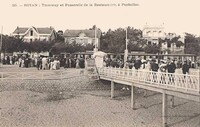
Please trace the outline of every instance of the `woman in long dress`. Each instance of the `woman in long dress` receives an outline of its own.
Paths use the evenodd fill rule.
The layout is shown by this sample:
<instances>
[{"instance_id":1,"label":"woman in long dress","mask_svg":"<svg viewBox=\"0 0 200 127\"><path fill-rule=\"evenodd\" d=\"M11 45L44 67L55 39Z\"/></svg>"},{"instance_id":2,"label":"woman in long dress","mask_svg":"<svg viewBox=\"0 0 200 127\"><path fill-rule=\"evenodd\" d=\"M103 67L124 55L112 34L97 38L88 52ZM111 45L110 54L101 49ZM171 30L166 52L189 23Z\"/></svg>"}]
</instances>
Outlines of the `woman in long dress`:
<instances>
[{"instance_id":1,"label":"woman in long dress","mask_svg":"<svg viewBox=\"0 0 200 127\"><path fill-rule=\"evenodd\" d=\"M79 59L77 59L76 62L76 68L80 68L79 65Z\"/></svg>"}]
</instances>

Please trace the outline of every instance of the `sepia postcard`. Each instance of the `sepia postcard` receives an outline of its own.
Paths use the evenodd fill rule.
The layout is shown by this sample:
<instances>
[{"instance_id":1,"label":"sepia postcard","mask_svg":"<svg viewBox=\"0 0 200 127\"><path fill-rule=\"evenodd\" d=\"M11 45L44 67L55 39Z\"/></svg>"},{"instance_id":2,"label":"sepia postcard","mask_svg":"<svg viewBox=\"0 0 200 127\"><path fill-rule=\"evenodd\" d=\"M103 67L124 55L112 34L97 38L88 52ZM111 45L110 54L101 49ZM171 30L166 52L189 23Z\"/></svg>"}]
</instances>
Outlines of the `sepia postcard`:
<instances>
[{"instance_id":1,"label":"sepia postcard","mask_svg":"<svg viewBox=\"0 0 200 127\"><path fill-rule=\"evenodd\" d=\"M0 127L200 127L200 56L200 19L199 15L200 9L200 0L1 0L0 5L0 83Z\"/></svg>"}]
</instances>

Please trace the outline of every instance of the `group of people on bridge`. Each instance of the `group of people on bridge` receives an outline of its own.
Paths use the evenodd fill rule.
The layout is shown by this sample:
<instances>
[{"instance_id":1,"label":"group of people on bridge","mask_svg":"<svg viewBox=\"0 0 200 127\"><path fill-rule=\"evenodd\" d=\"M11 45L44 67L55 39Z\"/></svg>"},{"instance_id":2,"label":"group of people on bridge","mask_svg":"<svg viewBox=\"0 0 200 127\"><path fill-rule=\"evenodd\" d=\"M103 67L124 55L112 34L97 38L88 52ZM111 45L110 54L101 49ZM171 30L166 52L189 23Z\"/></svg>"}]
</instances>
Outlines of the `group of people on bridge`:
<instances>
[{"instance_id":1,"label":"group of people on bridge","mask_svg":"<svg viewBox=\"0 0 200 127\"><path fill-rule=\"evenodd\" d=\"M183 74L189 74L189 70L190 68L194 68L191 61L190 60L186 60L182 62L179 63L181 64L177 64L177 62L173 59L162 60L156 59L151 59L147 60L141 59L140 58L128 60L127 60L124 64L123 59L119 58L120 59L114 58L116 59L106 58L104 60L104 66L107 67L126 68L133 69L133 68L137 70L141 69L145 69L151 71L158 72L162 72L175 73L175 71L177 68L181 68Z\"/></svg>"}]
</instances>

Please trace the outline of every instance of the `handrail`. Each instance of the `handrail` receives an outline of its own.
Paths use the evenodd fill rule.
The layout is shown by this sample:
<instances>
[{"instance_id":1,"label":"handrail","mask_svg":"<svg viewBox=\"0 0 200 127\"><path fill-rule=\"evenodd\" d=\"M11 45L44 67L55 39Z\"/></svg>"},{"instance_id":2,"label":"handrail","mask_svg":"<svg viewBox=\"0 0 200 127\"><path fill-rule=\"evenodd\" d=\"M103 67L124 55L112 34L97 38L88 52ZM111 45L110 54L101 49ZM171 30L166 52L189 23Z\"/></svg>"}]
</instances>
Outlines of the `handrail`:
<instances>
[{"instance_id":1,"label":"handrail","mask_svg":"<svg viewBox=\"0 0 200 127\"><path fill-rule=\"evenodd\" d=\"M117 80L125 81L130 82L134 82L143 83L144 85L148 85L153 86L159 88L168 89L172 89L177 91L192 92L198 93L200 92L200 88L199 81L200 83L199 73L195 75L193 74L187 74L173 73L159 72L155 72L147 70L142 69L140 70L131 69L117 68L104 67L102 68L98 68L99 74L100 74L100 78L102 77L111 78Z\"/></svg>"}]
</instances>

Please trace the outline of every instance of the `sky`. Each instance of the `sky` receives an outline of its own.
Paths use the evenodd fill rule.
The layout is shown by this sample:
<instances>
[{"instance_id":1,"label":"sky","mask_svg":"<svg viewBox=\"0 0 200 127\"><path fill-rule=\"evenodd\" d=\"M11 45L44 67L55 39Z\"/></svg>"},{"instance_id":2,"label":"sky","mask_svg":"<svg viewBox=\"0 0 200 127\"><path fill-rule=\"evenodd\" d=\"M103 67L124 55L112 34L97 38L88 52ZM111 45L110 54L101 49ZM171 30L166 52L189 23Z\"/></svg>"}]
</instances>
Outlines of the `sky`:
<instances>
[{"instance_id":1,"label":"sky","mask_svg":"<svg viewBox=\"0 0 200 127\"><path fill-rule=\"evenodd\" d=\"M67 29L88 29L95 25L99 28L104 32L105 32L109 29L125 28L129 26L139 29L143 29L144 25L147 24L150 26L160 26L164 24L165 32L174 32L181 35L186 32L194 34L200 37L200 19L199 14L200 10L199 6L200 4L200 0L1 0L0 5L1 14L0 23L0 27L3 27L3 34L11 34L15 30L17 26L22 27L28 27L32 26L39 27L48 27L53 26L56 31L61 30L65 31ZM71 4L92 4L96 3L103 4L115 4L130 3L130 4L134 3L140 6L121 6L113 7L115 6L103 7L63 7L42 7L42 4ZM24 4L37 4L39 7L25 7ZM17 4L17 7L13 7L12 4Z\"/></svg>"}]
</instances>

